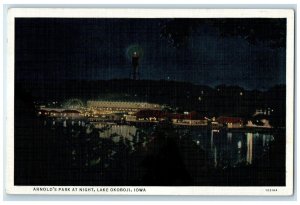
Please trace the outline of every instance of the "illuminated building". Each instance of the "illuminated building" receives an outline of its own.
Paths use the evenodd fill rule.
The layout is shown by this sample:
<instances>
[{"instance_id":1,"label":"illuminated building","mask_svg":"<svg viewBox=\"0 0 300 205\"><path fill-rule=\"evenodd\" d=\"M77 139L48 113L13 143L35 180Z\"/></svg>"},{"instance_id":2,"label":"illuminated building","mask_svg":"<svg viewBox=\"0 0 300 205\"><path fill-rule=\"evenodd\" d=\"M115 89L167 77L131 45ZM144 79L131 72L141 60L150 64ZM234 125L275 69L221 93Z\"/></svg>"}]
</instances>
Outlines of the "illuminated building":
<instances>
[{"instance_id":1,"label":"illuminated building","mask_svg":"<svg viewBox=\"0 0 300 205\"><path fill-rule=\"evenodd\" d=\"M62 117L75 118L77 118L81 117L80 112L76 110L65 110L60 113Z\"/></svg>"},{"instance_id":2,"label":"illuminated building","mask_svg":"<svg viewBox=\"0 0 300 205\"><path fill-rule=\"evenodd\" d=\"M237 117L226 117L222 116L218 118L217 118L216 122L217 121L219 125L229 128L242 128L243 124L243 122L241 118Z\"/></svg>"},{"instance_id":3,"label":"illuminated building","mask_svg":"<svg viewBox=\"0 0 300 205\"><path fill-rule=\"evenodd\" d=\"M132 102L114 101L87 101L87 107L91 109L95 109L99 111L107 111L112 113L121 112L136 112L140 110L151 109L158 110L162 109L161 105L157 104L150 103L144 102Z\"/></svg>"}]
</instances>

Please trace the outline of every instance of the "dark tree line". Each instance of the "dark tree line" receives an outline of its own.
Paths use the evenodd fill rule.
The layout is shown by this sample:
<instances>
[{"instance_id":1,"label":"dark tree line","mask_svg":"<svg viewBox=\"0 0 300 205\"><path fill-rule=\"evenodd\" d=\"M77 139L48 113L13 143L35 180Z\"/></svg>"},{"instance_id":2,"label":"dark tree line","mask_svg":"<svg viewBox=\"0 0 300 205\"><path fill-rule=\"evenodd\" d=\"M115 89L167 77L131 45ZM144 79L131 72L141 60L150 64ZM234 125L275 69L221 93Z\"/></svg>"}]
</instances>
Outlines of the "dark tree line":
<instances>
[{"instance_id":1,"label":"dark tree line","mask_svg":"<svg viewBox=\"0 0 300 205\"><path fill-rule=\"evenodd\" d=\"M238 37L242 38L246 40L252 44L256 44L264 42L272 48L285 48L286 44L286 19L271 19L273 18L265 19L258 18L256 19L253 18L249 19L237 19L228 18L218 19L186 19L176 18L163 23L161 26L161 36L167 39L171 46L178 48L184 47L187 43L190 36L195 35L201 36L202 35L207 35L207 27L215 28L216 34L222 38L229 37Z\"/></svg>"}]
</instances>

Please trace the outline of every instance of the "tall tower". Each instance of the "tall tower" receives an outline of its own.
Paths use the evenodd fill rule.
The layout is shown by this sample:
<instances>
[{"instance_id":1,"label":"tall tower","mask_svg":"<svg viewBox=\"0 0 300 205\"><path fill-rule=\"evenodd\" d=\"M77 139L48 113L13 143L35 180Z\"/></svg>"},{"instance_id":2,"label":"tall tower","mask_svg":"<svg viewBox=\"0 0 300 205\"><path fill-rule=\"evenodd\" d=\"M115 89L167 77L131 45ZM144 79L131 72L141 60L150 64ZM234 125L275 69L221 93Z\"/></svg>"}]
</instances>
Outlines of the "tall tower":
<instances>
[{"instance_id":1,"label":"tall tower","mask_svg":"<svg viewBox=\"0 0 300 205\"><path fill-rule=\"evenodd\" d=\"M131 64L132 68L130 70L130 74L129 75L130 79L136 80L140 78L140 71L139 73L140 67L139 69L140 63L141 58L142 60L143 54L143 49L137 44L133 44L126 48L127 59L128 59Z\"/></svg>"},{"instance_id":2,"label":"tall tower","mask_svg":"<svg viewBox=\"0 0 300 205\"><path fill-rule=\"evenodd\" d=\"M134 80L138 79L139 75L138 66L139 68L139 56L137 52L133 52L132 57L132 69L131 78Z\"/></svg>"}]
</instances>

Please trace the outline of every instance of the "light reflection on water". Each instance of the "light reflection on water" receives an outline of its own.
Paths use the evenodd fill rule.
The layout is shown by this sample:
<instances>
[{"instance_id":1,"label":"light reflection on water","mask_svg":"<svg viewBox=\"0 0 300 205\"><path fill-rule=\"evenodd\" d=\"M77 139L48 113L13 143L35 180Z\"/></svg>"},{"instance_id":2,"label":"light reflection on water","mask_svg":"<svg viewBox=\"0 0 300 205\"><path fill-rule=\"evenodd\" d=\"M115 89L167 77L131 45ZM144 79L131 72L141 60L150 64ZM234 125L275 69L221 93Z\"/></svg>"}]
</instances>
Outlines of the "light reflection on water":
<instances>
[{"instance_id":1,"label":"light reflection on water","mask_svg":"<svg viewBox=\"0 0 300 205\"><path fill-rule=\"evenodd\" d=\"M213 130L209 131L201 129L193 128L191 132L190 128L183 129L181 128L178 132L179 136L183 135L183 134L188 132L190 136L197 145L208 153L208 157L207 159L212 166L220 168L233 167L243 164L249 165L253 163L258 159L262 157L264 153L268 152L270 143L274 140L273 135L265 133L235 132L237 131L229 132L218 132ZM138 128L134 126L124 125L112 125L111 127L102 132L99 132L99 136L104 138L108 138L112 136L116 136L112 138L114 142L119 142L121 139L121 137L125 138L131 142L135 143L139 143L139 134L141 131L145 132L144 128Z\"/></svg>"},{"instance_id":2,"label":"light reflection on water","mask_svg":"<svg viewBox=\"0 0 300 205\"><path fill-rule=\"evenodd\" d=\"M205 151L206 155L207 164L211 166L211 167L220 168L234 167L242 165L250 165L255 163L255 161L263 157L269 150L270 142L274 141L274 136L269 133L257 133L236 131L212 130L205 128L199 128L195 127L191 128L181 128L183 127L174 129L177 136L180 140L184 136L189 138L194 141L197 146ZM114 143L118 143L128 141L133 152L137 143L143 143L144 148L148 144L149 137L154 130L154 126L144 127L146 126L120 125L109 123L98 123L91 125L85 125L84 122L76 123L72 122L67 126L66 122L62 122L62 126L68 129L73 129L74 125L82 127L82 126L86 127L86 134L90 134L93 130L97 130L99 134L99 138L107 139L111 139ZM60 124L53 121L52 126L57 126Z\"/></svg>"},{"instance_id":3,"label":"light reflection on water","mask_svg":"<svg viewBox=\"0 0 300 205\"><path fill-rule=\"evenodd\" d=\"M255 163L256 160L260 158L269 151L270 142L274 141L274 138L272 134L264 133L256 133L236 131L226 132L228 131L222 131L218 132L214 131L208 132L195 129L190 133L193 139L204 150L209 153L208 159L213 166L221 168L232 167L244 164L249 165Z\"/></svg>"}]
</instances>

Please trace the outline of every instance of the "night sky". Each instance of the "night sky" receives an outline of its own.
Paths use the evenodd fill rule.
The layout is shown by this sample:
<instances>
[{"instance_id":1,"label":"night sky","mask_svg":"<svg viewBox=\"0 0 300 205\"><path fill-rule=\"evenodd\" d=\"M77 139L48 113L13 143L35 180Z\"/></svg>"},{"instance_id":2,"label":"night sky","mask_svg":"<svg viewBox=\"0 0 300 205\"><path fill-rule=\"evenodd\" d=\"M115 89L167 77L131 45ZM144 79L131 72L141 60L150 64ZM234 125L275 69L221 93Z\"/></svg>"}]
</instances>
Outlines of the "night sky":
<instances>
[{"instance_id":1,"label":"night sky","mask_svg":"<svg viewBox=\"0 0 300 205\"><path fill-rule=\"evenodd\" d=\"M18 18L15 25L15 80L44 82L56 80L76 79L95 80L129 78L131 69L131 62L126 53L129 46L137 44L143 49L143 56L140 61L140 79L189 81L195 84L214 86L222 84L231 85L236 85L249 89L266 89L278 84L285 84L286 19L280 19L84 19Z\"/></svg>"}]
</instances>

